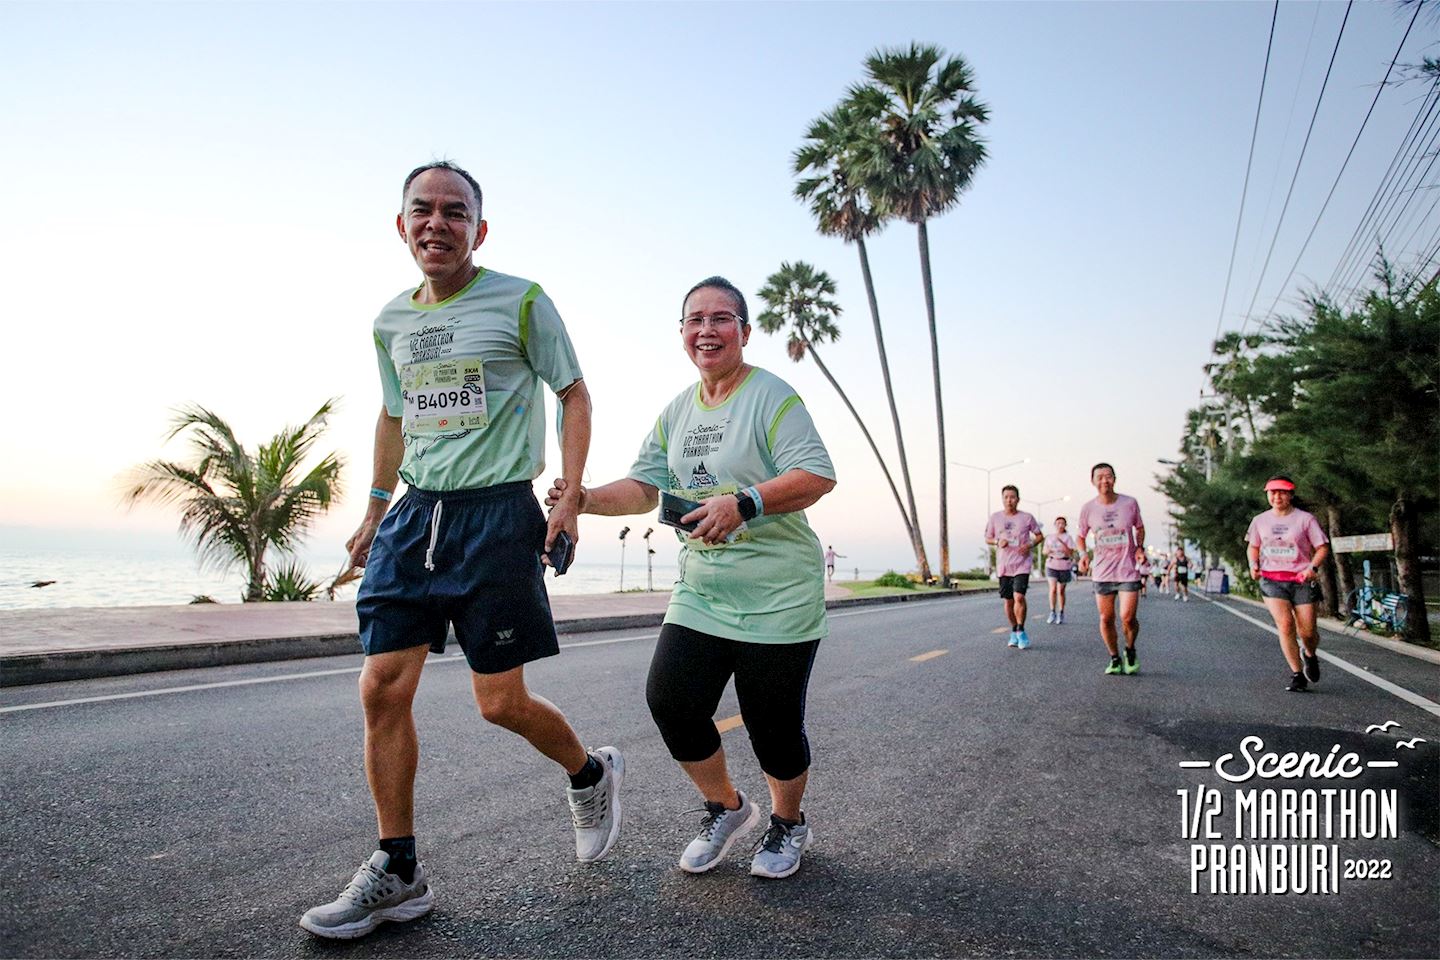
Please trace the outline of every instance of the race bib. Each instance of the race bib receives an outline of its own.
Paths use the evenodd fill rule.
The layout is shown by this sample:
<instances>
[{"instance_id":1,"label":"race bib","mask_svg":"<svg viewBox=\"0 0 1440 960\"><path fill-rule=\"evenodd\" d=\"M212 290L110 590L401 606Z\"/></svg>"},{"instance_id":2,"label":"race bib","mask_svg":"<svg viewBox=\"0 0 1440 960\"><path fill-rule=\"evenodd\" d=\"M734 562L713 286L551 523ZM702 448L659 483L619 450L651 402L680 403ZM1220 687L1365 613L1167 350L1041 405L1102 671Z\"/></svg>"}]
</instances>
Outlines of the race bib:
<instances>
[{"instance_id":1,"label":"race bib","mask_svg":"<svg viewBox=\"0 0 1440 960\"><path fill-rule=\"evenodd\" d=\"M437 434L483 428L489 424L483 373L483 361L479 358L458 358L405 365L401 373L404 427L408 434Z\"/></svg>"},{"instance_id":2,"label":"race bib","mask_svg":"<svg viewBox=\"0 0 1440 960\"><path fill-rule=\"evenodd\" d=\"M1294 545L1264 545L1261 549L1262 558L1287 561L1292 561L1298 558L1298 547Z\"/></svg>"},{"instance_id":3,"label":"race bib","mask_svg":"<svg viewBox=\"0 0 1440 960\"><path fill-rule=\"evenodd\" d=\"M1128 536L1126 532L1122 531L1117 531L1113 532L1101 532L1097 534L1096 541L1097 548L1106 549L1112 549L1126 546L1128 542Z\"/></svg>"}]
</instances>

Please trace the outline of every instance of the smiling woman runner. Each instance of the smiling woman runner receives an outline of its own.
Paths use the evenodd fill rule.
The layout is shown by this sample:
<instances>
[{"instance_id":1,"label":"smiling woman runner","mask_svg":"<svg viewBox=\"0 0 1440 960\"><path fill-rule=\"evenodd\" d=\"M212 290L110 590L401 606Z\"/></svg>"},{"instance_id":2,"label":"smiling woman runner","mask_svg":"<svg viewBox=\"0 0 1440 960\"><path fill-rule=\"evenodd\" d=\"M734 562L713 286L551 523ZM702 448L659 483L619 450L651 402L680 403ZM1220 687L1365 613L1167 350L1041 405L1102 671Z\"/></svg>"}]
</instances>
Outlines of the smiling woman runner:
<instances>
[{"instance_id":1,"label":"smiling woman runner","mask_svg":"<svg viewBox=\"0 0 1440 960\"><path fill-rule=\"evenodd\" d=\"M727 682L733 676L742 719L768 784L773 813L749 870L756 876L779 878L795 873L812 836L801 807L811 756L804 723L807 685L820 639L827 635L820 544L801 511L834 488L834 469L800 397L780 378L743 362L750 326L744 295L723 277L710 277L693 287L683 301L680 329L683 347L701 378L664 407L626 478L582 491L579 512L615 516L654 510L659 491L699 504L678 518L689 531L678 559L680 571L653 656L647 684L647 701L667 747L705 800L701 830L679 859L682 870L701 874L718 865L734 842L760 822L761 810L731 782L714 715ZM549 498L558 501L567 485L557 479Z\"/></svg>"},{"instance_id":2,"label":"smiling woman runner","mask_svg":"<svg viewBox=\"0 0 1440 960\"><path fill-rule=\"evenodd\" d=\"M1329 550L1328 542L1316 518L1293 504L1295 485L1288 477L1276 475L1266 482L1265 490L1271 509L1253 518L1246 536L1251 576L1258 581L1261 593L1278 631L1281 648L1293 674L1286 690L1301 693L1320 679L1315 603L1317 593L1316 578ZM1303 650L1297 643L1297 626Z\"/></svg>"}]
</instances>

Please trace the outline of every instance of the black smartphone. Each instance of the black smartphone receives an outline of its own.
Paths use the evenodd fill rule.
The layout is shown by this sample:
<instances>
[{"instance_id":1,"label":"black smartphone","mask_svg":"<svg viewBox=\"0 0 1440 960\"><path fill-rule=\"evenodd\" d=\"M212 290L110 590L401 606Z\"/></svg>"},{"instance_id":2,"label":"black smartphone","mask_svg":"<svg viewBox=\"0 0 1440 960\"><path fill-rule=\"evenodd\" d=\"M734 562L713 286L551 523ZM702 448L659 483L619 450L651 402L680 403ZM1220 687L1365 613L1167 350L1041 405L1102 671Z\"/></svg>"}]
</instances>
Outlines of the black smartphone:
<instances>
[{"instance_id":1,"label":"black smartphone","mask_svg":"<svg viewBox=\"0 0 1440 960\"><path fill-rule=\"evenodd\" d=\"M699 507L699 503L662 491L660 498L659 522L687 532L693 532L698 526L698 521L687 524L681 523L681 518Z\"/></svg>"},{"instance_id":2,"label":"black smartphone","mask_svg":"<svg viewBox=\"0 0 1440 960\"><path fill-rule=\"evenodd\" d=\"M566 573L572 561L574 544L568 533L562 530L557 534L547 555L556 576L561 576Z\"/></svg>"}]
</instances>

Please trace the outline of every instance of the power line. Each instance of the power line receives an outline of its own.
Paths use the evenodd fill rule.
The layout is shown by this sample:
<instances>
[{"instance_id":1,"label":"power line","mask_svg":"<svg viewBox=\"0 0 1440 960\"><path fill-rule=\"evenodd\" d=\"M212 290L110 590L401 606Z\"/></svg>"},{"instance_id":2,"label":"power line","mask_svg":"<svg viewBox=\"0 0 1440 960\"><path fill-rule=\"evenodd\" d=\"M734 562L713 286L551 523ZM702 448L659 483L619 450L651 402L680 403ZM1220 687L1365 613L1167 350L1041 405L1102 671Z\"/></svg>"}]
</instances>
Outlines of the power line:
<instances>
[{"instance_id":1,"label":"power line","mask_svg":"<svg viewBox=\"0 0 1440 960\"><path fill-rule=\"evenodd\" d=\"M1413 200L1412 176L1426 156L1431 156L1431 167L1436 155L1432 149L1440 139L1440 122L1437 121L1427 143L1422 148L1418 142L1396 184L1387 197L1383 210L1377 216L1375 233L1377 245L1382 247L1393 229L1394 223L1386 224L1403 195L1408 197L1396 215L1397 220ZM1364 276L1365 271L1374 259L1374 255L1364 256L1362 248L1357 251L1357 257L1352 265L1341 279L1340 289L1345 289ZM1429 166L1419 175L1421 181L1429 171Z\"/></svg>"},{"instance_id":2,"label":"power line","mask_svg":"<svg viewBox=\"0 0 1440 960\"><path fill-rule=\"evenodd\" d=\"M1254 122L1241 199L1223 295L1213 340L1218 340L1230 289L1247 195L1264 96L1280 3L1276 0L1272 14L1272 18Z\"/></svg>"},{"instance_id":3,"label":"power line","mask_svg":"<svg viewBox=\"0 0 1440 960\"><path fill-rule=\"evenodd\" d=\"M1390 64L1363 119L1332 186L1292 266L1280 285L1275 298L1267 312L1267 316L1272 315L1289 284L1318 228L1339 184L1381 95L1385 90L1392 72L1424 4L1424 0L1419 0L1415 7L1415 12L1397 48Z\"/></svg>"},{"instance_id":4,"label":"power line","mask_svg":"<svg viewBox=\"0 0 1440 960\"><path fill-rule=\"evenodd\" d=\"M1335 269L1326 285L1326 290L1333 289L1339 279L1350 271L1354 258L1363 246L1364 237L1377 212L1389 197L1389 190L1398 168L1408 162L1408 153L1425 135L1424 130L1431 121L1440 102L1440 96L1435 95L1440 86L1439 76L1423 98L1412 122L1395 153L1372 198L1361 217L1360 221L1342 253Z\"/></svg>"},{"instance_id":5,"label":"power line","mask_svg":"<svg viewBox=\"0 0 1440 960\"><path fill-rule=\"evenodd\" d=\"M1354 0L1348 0L1345 12L1326 72L1300 153L1292 179L1279 219L1252 298L1241 326L1242 336L1253 311L1271 258L1288 208L1318 115L1338 51L1353 4Z\"/></svg>"}]
</instances>

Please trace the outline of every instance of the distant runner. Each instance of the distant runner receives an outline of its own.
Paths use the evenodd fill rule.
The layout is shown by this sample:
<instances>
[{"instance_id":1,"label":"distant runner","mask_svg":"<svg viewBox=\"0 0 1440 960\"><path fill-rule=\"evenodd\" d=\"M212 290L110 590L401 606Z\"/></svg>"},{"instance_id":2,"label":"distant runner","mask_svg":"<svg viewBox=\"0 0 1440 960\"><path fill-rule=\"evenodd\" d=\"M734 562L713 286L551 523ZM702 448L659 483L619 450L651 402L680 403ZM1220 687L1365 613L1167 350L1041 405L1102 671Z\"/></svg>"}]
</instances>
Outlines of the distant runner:
<instances>
[{"instance_id":1,"label":"distant runner","mask_svg":"<svg viewBox=\"0 0 1440 960\"><path fill-rule=\"evenodd\" d=\"M1050 612L1046 623L1063 624L1066 599L1066 589L1073 576L1075 541L1067 532L1067 520L1064 516L1055 518L1056 532L1045 539L1046 571L1049 590L1049 602Z\"/></svg>"},{"instance_id":2,"label":"distant runner","mask_svg":"<svg viewBox=\"0 0 1440 960\"><path fill-rule=\"evenodd\" d=\"M1174 600L1188 602L1189 598L1189 583L1190 579L1189 560L1182 546L1171 561L1170 577L1174 587Z\"/></svg>"},{"instance_id":3,"label":"distant runner","mask_svg":"<svg viewBox=\"0 0 1440 960\"><path fill-rule=\"evenodd\" d=\"M997 568L1000 586L999 591L1010 627L1008 646L1023 649L1030 647L1030 640L1024 628L1027 614L1026 596L1032 563L1032 550L1043 538L1040 525L1033 515L1017 509L1020 498L1018 488L1007 484L1002 490L1003 509L990 517L985 530L986 543L997 548Z\"/></svg>"},{"instance_id":4,"label":"distant runner","mask_svg":"<svg viewBox=\"0 0 1440 960\"><path fill-rule=\"evenodd\" d=\"M1092 562L1085 549L1087 535L1093 530L1096 534L1092 575L1102 638L1111 658L1106 674L1138 674L1138 659L1135 647L1139 632L1138 607L1140 580L1136 565L1143 560L1145 531L1138 503L1134 498L1116 493L1114 467L1102 462L1092 467L1091 480L1099 495L1081 508L1077 532L1081 574L1091 571ZM1119 611L1126 642L1124 656L1120 654L1115 622L1117 594L1119 598Z\"/></svg>"},{"instance_id":5,"label":"distant runner","mask_svg":"<svg viewBox=\"0 0 1440 960\"><path fill-rule=\"evenodd\" d=\"M1293 504L1295 485L1288 477L1276 475L1266 483L1265 490L1271 509L1253 519L1246 536L1251 576L1257 580L1265 603L1277 628L1282 651L1292 672L1287 691L1302 692L1320 679L1315 603L1319 593L1316 583L1318 573L1329 552L1328 541L1316 518Z\"/></svg>"}]
</instances>

